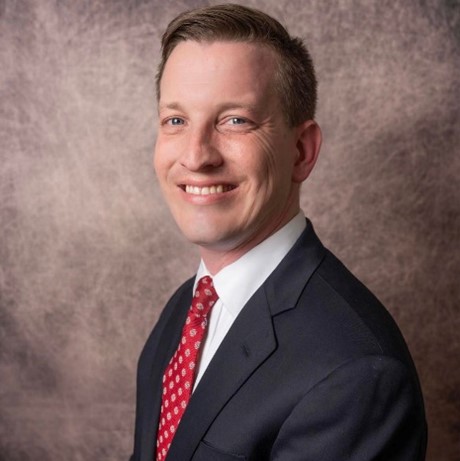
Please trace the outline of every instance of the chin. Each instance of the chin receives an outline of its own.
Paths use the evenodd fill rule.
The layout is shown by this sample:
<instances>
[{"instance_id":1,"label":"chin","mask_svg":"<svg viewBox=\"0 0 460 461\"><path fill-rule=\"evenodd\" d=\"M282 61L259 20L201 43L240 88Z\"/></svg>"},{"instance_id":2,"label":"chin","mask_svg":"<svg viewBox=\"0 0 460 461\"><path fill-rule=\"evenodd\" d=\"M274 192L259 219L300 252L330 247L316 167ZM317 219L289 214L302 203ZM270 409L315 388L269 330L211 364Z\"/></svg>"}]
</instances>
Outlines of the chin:
<instances>
[{"instance_id":1,"label":"chin","mask_svg":"<svg viewBox=\"0 0 460 461\"><path fill-rule=\"evenodd\" d=\"M234 243L236 239L227 233L225 232L218 232L217 228L209 229L200 229L200 230L181 227L180 228L185 238L190 242L198 246L218 251L227 251L233 247L232 243Z\"/></svg>"},{"instance_id":2,"label":"chin","mask_svg":"<svg viewBox=\"0 0 460 461\"><path fill-rule=\"evenodd\" d=\"M199 245L208 243L217 242L225 237L226 232L221 229L221 221L198 219L195 217L188 219L183 215L181 218L176 220L178 226L185 238L191 242Z\"/></svg>"},{"instance_id":3,"label":"chin","mask_svg":"<svg viewBox=\"0 0 460 461\"><path fill-rule=\"evenodd\" d=\"M222 238L216 235L203 234L191 233L183 232L186 239L190 242L201 247L214 248L214 247L218 248L221 246Z\"/></svg>"}]
</instances>

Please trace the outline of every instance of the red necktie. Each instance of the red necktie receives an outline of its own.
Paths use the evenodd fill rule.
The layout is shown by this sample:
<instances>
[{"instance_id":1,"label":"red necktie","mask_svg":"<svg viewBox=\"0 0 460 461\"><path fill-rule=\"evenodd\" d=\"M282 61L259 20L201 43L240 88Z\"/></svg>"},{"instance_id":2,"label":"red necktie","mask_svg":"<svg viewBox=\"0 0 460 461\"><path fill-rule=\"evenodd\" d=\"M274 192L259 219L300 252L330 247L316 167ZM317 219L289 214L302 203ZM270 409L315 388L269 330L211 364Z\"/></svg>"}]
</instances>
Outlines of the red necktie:
<instances>
[{"instance_id":1,"label":"red necktie","mask_svg":"<svg viewBox=\"0 0 460 461\"><path fill-rule=\"evenodd\" d=\"M163 391L159 425L157 436L157 448L156 461L164 461L166 457L172 440L192 393L195 376L195 371L198 365L200 348L207 326L207 320L210 309L219 297L215 291L211 277L205 276L199 280L185 324L182 331L182 336L178 347L167 367L163 377Z\"/></svg>"}]
</instances>

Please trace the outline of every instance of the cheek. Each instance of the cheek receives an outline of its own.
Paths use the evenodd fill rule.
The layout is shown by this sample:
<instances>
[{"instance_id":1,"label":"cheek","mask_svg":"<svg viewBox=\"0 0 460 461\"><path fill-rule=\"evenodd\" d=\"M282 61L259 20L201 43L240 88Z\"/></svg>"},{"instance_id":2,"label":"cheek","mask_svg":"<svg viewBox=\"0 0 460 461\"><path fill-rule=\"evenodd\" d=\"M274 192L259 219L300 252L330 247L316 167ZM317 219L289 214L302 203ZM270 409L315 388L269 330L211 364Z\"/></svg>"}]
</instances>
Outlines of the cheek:
<instances>
[{"instance_id":1,"label":"cheek","mask_svg":"<svg viewBox=\"0 0 460 461\"><path fill-rule=\"evenodd\" d=\"M272 168L273 162L273 146L266 137L258 133L254 135L246 135L237 142L230 142L225 145L220 146L223 152L227 153L227 159L232 160L232 167L244 174L252 178L265 178Z\"/></svg>"},{"instance_id":2,"label":"cheek","mask_svg":"<svg viewBox=\"0 0 460 461\"><path fill-rule=\"evenodd\" d=\"M166 177L168 172L172 166L173 160L169 152L168 145L164 142L159 139L157 139L153 155L153 164L155 172L160 181L163 181Z\"/></svg>"},{"instance_id":3,"label":"cheek","mask_svg":"<svg viewBox=\"0 0 460 461\"><path fill-rule=\"evenodd\" d=\"M253 158L253 163L251 169L263 188L272 190L280 185L280 182L285 182L289 179L289 154L286 150L286 146L281 145L277 140L270 137L259 136L257 140L256 150L257 154Z\"/></svg>"},{"instance_id":4,"label":"cheek","mask_svg":"<svg viewBox=\"0 0 460 461\"><path fill-rule=\"evenodd\" d=\"M158 175L161 162L161 142L159 138L160 137L157 137L154 148L153 153L153 166L156 173Z\"/></svg>"}]
</instances>

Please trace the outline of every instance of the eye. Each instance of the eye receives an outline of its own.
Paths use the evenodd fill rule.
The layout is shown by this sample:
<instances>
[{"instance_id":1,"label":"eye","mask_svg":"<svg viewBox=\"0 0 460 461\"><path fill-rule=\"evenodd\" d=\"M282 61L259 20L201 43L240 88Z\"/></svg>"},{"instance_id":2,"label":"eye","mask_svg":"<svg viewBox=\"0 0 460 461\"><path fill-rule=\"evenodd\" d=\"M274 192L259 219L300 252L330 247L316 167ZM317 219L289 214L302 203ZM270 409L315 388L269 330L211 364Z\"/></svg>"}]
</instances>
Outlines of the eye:
<instances>
[{"instance_id":1,"label":"eye","mask_svg":"<svg viewBox=\"0 0 460 461\"><path fill-rule=\"evenodd\" d=\"M219 124L220 128L223 132L226 132L240 134L247 133L257 128L253 120L247 118L243 116L233 115L229 114L228 116L225 116Z\"/></svg>"},{"instance_id":2,"label":"eye","mask_svg":"<svg viewBox=\"0 0 460 461\"><path fill-rule=\"evenodd\" d=\"M229 124L234 125L241 125L247 123L246 119L238 117L233 117L228 120L228 122Z\"/></svg>"},{"instance_id":3,"label":"eye","mask_svg":"<svg viewBox=\"0 0 460 461\"><path fill-rule=\"evenodd\" d=\"M172 117L166 120L166 124L173 126L179 126L184 124L185 123L183 119L179 117Z\"/></svg>"}]
</instances>

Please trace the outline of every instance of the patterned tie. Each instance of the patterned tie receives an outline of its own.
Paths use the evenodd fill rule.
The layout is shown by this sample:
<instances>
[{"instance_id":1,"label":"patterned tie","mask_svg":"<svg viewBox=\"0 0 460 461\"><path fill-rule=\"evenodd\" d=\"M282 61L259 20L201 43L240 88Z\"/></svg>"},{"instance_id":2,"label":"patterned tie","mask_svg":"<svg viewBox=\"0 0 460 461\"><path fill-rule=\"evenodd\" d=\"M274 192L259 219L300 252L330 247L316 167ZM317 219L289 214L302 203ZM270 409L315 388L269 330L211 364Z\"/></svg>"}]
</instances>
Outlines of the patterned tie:
<instances>
[{"instance_id":1,"label":"patterned tie","mask_svg":"<svg viewBox=\"0 0 460 461\"><path fill-rule=\"evenodd\" d=\"M156 461L164 461L166 457L173 438L192 393L195 375L195 371L199 361L199 353L203 337L206 331L208 314L218 298L211 277L205 276L199 280L185 324L183 328L181 340L175 353L169 363L163 377L163 391L157 439L157 448Z\"/></svg>"}]
</instances>

